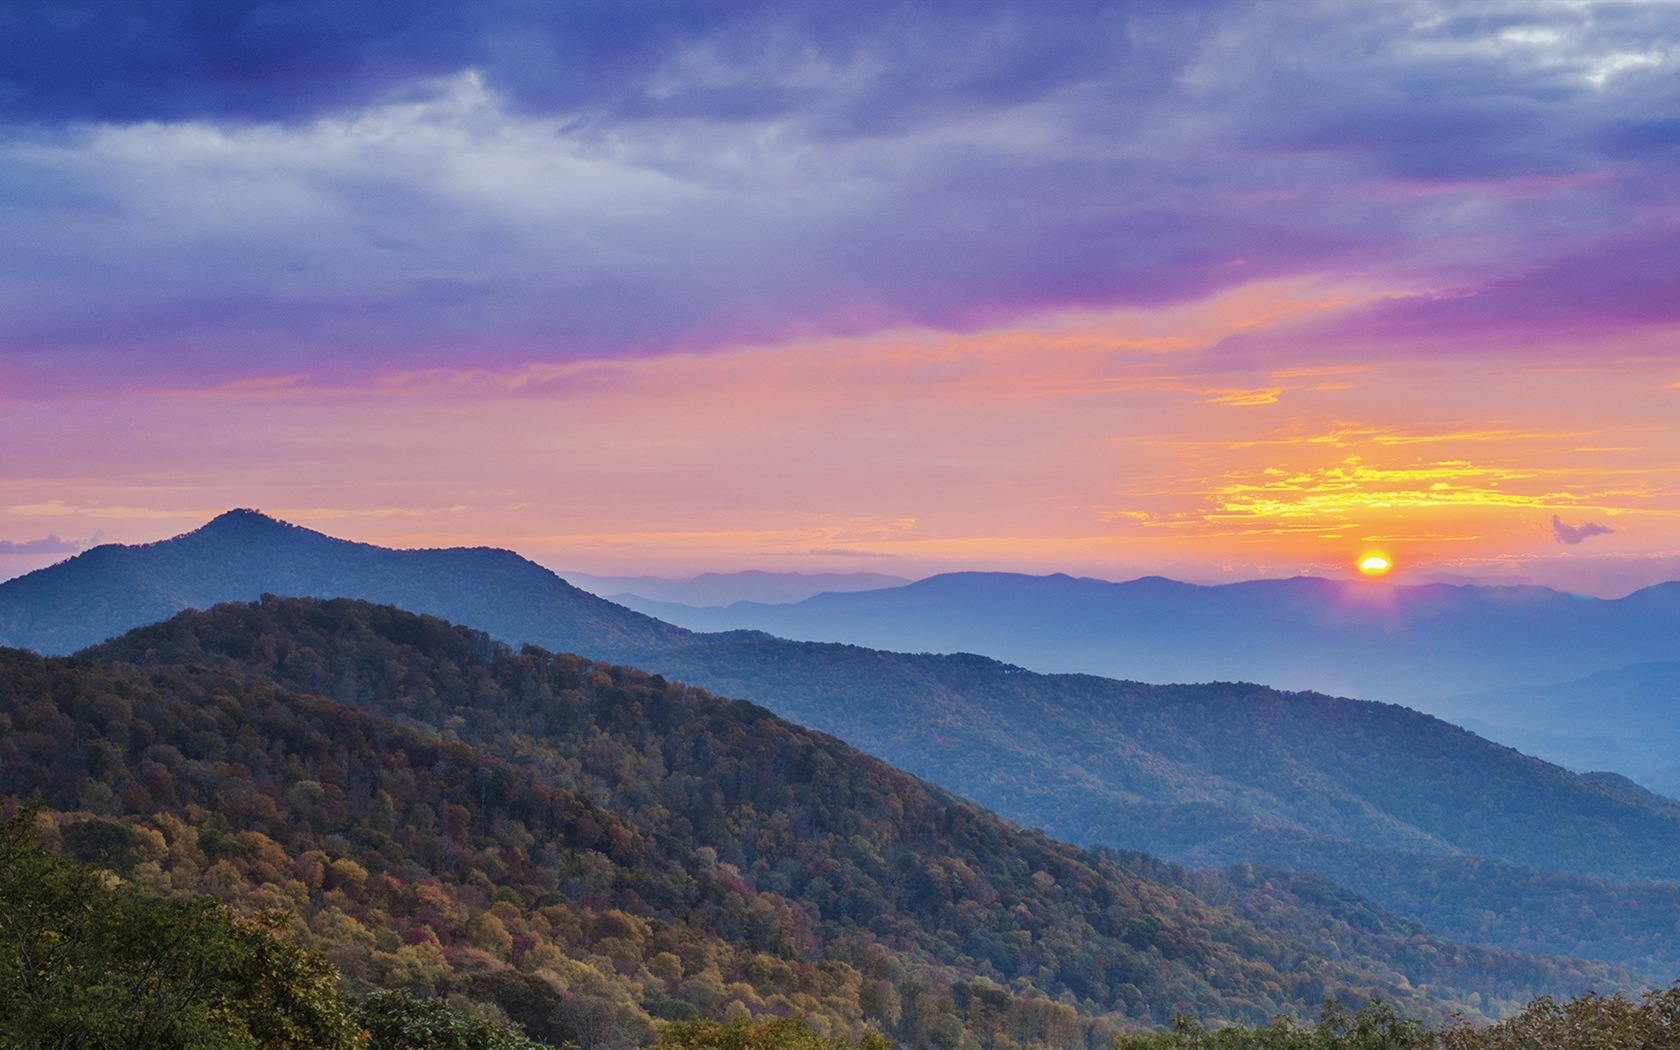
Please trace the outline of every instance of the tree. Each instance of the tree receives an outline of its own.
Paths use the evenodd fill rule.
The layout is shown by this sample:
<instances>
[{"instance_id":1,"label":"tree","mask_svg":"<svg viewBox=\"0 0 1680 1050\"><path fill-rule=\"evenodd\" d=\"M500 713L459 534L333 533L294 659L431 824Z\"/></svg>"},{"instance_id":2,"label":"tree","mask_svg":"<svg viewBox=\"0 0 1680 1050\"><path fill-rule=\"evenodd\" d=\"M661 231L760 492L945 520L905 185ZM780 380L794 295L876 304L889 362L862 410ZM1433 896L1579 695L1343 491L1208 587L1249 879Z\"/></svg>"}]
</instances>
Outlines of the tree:
<instances>
[{"instance_id":1,"label":"tree","mask_svg":"<svg viewBox=\"0 0 1680 1050\"><path fill-rule=\"evenodd\" d=\"M326 959L280 936L285 916L240 917L218 902L203 898L157 898L116 883L107 873L75 863L47 849L38 839L32 810L0 822L0 1043L23 1050L80 1050L357 1050L364 1040L338 1000L336 971Z\"/></svg>"},{"instance_id":2,"label":"tree","mask_svg":"<svg viewBox=\"0 0 1680 1050\"><path fill-rule=\"evenodd\" d=\"M1179 1017L1169 1032L1120 1036L1114 1050L1428 1050L1436 1046L1436 1034L1419 1022L1402 1017L1387 1003L1376 999L1360 1010L1351 1012L1335 1000L1326 1001L1316 1024L1307 1026L1282 1015L1261 1026L1233 1025L1210 1031L1188 1018Z\"/></svg>"},{"instance_id":3,"label":"tree","mask_svg":"<svg viewBox=\"0 0 1680 1050\"><path fill-rule=\"evenodd\" d=\"M759 1022L741 1020L725 1023L703 1020L677 1023L664 1030L655 1050L889 1050L890 1044L876 1032L867 1032L856 1045L837 1039L825 1039L800 1018L777 1018Z\"/></svg>"},{"instance_id":4,"label":"tree","mask_svg":"<svg viewBox=\"0 0 1680 1050\"><path fill-rule=\"evenodd\" d=\"M526 1038L514 1027L456 1009L442 1000L417 998L404 991L380 991L370 995L358 1005L357 1019L371 1037L367 1050L544 1050L546 1045Z\"/></svg>"},{"instance_id":5,"label":"tree","mask_svg":"<svg viewBox=\"0 0 1680 1050\"><path fill-rule=\"evenodd\" d=\"M1626 1048L1669 1048L1680 1046L1680 983L1662 991L1649 991L1637 1003L1619 994L1606 997L1590 993L1559 1003L1547 996L1534 1000L1521 1013L1502 1022L1479 1029L1460 1023L1447 1027L1441 1038L1445 1050L1622 1050Z\"/></svg>"}]
</instances>

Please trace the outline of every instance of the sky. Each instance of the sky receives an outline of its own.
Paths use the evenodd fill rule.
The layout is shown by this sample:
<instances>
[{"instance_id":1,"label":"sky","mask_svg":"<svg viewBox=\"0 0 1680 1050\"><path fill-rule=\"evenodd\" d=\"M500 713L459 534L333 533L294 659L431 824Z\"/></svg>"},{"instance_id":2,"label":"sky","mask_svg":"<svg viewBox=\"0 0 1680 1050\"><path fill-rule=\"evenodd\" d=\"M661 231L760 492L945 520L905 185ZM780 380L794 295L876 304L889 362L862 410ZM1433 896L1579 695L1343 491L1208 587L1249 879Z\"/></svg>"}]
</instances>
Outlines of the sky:
<instances>
[{"instance_id":1,"label":"sky","mask_svg":"<svg viewBox=\"0 0 1680 1050\"><path fill-rule=\"evenodd\" d=\"M562 570L671 575L750 569L926 574L963 568L1219 580L1347 572L1371 550L1393 558L1395 581L1526 581L1612 597L1680 574L1680 3L1547 2L657 3L0 0L0 577L29 571L100 542L156 541L243 506L338 536L395 546L500 545Z\"/></svg>"}]
</instances>

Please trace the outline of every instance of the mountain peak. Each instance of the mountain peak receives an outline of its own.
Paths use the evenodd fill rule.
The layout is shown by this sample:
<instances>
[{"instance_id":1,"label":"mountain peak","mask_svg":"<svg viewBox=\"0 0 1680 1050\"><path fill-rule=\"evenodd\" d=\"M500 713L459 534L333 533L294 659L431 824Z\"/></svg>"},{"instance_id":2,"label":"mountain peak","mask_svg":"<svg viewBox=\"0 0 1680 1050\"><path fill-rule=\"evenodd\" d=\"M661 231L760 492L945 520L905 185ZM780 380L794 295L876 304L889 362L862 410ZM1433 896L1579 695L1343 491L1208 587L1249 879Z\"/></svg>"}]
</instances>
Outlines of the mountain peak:
<instances>
[{"instance_id":1,"label":"mountain peak","mask_svg":"<svg viewBox=\"0 0 1680 1050\"><path fill-rule=\"evenodd\" d=\"M333 537L250 508L235 508L182 535L144 545L105 545L62 564L0 585L0 644L34 649L44 653L69 653L139 625L164 619L187 607L205 608L226 601L251 601L263 594L360 598L473 624L505 640L581 648L592 656L610 655L632 644L668 643L688 633L570 587L550 571L511 552L482 548L399 550Z\"/></svg>"},{"instance_id":2,"label":"mountain peak","mask_svg":"<svg viewBox=\"0 0 1680 1050\"><path fill-rule=\"evenodd\" d=\"M248 530L254 528L294 528L298 527L265 514L258 510L247 508L235 508L220 514L194 532L226 531L234 529Z\"/></svg>"},{"instance_id":3,"label":"mountain peak","mask_svg":"<svg viewBox=\"0 0 1680 1050\"><path fill-rule=\"evenodd\" d=\"M222 513L198 528L177 538L226 542L259 543L283 539L300 539L308 537L328 538L313 530L278 519L255 509L237 508Z\"/></svg>"}]
</instances>

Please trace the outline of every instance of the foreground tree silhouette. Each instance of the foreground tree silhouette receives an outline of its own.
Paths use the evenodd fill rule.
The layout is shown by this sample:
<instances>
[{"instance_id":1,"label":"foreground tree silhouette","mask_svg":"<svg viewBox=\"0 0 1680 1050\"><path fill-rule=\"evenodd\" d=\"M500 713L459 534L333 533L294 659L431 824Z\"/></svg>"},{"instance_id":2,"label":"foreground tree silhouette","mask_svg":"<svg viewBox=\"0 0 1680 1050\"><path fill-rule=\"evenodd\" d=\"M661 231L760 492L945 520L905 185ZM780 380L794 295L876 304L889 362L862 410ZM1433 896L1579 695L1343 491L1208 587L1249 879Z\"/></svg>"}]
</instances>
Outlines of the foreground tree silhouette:
<instances>
[{"instance_id":1,"label":"foreground tree silhouette","mask_svg":"<svg viewBox=\"0 0 1680 1050\"><path fill-rule=\"evenodd\" d=\"M39 842L32 811L0 821L0 1045L25 1050L356 1050L365 1040L337 997L337 972L326 959L281 937L284 915L243 918L218 902L201 898L157 898L116 883L107 874L59 856Z\"/></svg>"}]
</instances>

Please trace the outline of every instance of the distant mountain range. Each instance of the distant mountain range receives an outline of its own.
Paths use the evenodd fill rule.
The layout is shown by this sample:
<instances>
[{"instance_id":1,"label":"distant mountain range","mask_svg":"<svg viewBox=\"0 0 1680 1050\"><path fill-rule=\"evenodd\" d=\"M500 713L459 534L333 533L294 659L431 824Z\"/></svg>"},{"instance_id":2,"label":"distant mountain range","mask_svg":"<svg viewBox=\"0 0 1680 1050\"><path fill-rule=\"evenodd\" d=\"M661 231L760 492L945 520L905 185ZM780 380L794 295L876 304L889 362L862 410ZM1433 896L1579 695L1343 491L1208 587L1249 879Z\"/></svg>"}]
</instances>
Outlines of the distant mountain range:
<instances>
[{"instance_id":1,"label":"distant mountain range","mask_svg":"<svg viewBox=\"0 0 1680 1050\"><path fill-rule=\"evenodd\" d=\"M1605 958L1665 979L1680 969L1671 927L1680 903L1680 806L1616 777L1580 777L1405 708L1244 685L1154 686L1076 675L1043 675L979 656L906 655L845 645L786 641L760 633L695 634L584 593L513 553L489 550L395 551L337 540L248 512L232 512L183 537L144 547L101 547L52 568L0 585L0 638L42 651L65 652L182 608L273 594L357 597L426 612L487 630L498 638L629 664L754 701L970 797L1014 819L1074 842L1142 849L1195 862L1259 861L1328 875L1444 932L1494 945Z\"/></svg>"},{"instance_id":2,"label":"distant mountain range","mask_svg":"<svg viewBox=\"0 0 1680 1050\"><path fill-rule=\"evenodd\" d=\"M563 569L558 574L569 583L593 594L628 605L627 599L684 604L688 606L723 606L742 601L762 603L792 603L823 593L838 593L895 587L913 582L906 578L870 572L828 573L771 572L755 570L730 573L707 572L690 578L675 579L653 576L597 576Z\"/></svg>"},{"instance_id":3,"label":"distant mountain range","mask_svg":"<svg viewBox=\"0 0 1680 1050\"><path fill-rule=\"evenodd\" d=\"M800 1012L841 1033L873 1026L908 1048L999 1045L1002 1038L1052 1046L1107 1045L1119 1023L1163 1024L1178 1010L1211 1020L1313 1013L1324 995L1385 996L1416 1016L1509 1011L1533 994L1627 987L1631 978L1604 966L1457 945L1319 879L1254 867L1194 874L1138 854L1084 851L1011 824L821 734L655 676L528 647L516 651L439 620L358 602L271 598L184 614L64 660L0 650L0 796L46 802L45 824L64 848L147 885L214 893L248 908L285 907L352 984L445 990L495 1005L557 1044L586 1034L596 1047L645 1042L650 1020Z\"/></svg>"},{"instance_id":4,"label":"distant mountain range","mask_svg":"<svg viewBox=\"0 0 1680 1050\"><path fill-rule=\"evenodd\" d=\"M1666 795L1680 798L1680 661L1645 663L1597 673L1578 680L1549 686L1518 687L1444 698L1431 705L1438 713L1489 738L1576 770L1615 769Z\"/></svg>"},{"instance_id":5,"label":"distant mountain range","mask_svg":"<svg viewBox=\"0 0 1680 1050\"><path fill-rule=\"evenodd\" d=\"M1088 673L1151 682L1246 681L1423 706L1443 697L1513 686L1556 683L1641 662L1680 660L1680 582L1656 585L1617 600L1584 597L1543 588L1397 584L1304 577L1201 587L1153 576L1122 583L1072 577L969 572L940 575L891 589L818 595L792 604L736 603L725 607L695 608L625 597L624 604L665 621L701 631L762 630L780 637L914 651L977 652L1040 671Z\"/></svg>"}]
</instances>

